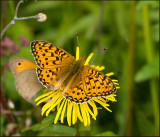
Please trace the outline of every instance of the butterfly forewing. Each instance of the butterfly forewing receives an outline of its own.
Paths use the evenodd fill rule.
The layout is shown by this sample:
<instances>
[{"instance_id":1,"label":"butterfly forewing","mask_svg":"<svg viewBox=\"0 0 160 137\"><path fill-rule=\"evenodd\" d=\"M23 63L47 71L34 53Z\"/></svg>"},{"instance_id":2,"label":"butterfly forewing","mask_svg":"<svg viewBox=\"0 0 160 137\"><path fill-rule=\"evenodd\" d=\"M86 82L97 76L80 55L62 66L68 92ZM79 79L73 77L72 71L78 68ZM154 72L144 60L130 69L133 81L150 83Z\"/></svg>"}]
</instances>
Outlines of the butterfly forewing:
<instances>
[{"instance_id":1,"label":"butterfly forewing","mask_svg":"<svg viewBox=\"0 0 160 137\"><path fill-rule=\"evenodd\" d=\"M65 73L67 73L68 70L70 66L75 60L73 56L68 53L64 50L55 46L54 44L44 41L33 41L31 44L31 50L36 62L38 66L37 69L37 73L39 81L46 87L51 90L52 89L54 89L60 79L60 78L64 77Z\"/></svg>"},{"instance_id":2,"label":"butterfly forewing","mask_svg":"<svg viewBox=\"0 0 160 137\"><path fill-rule=\"evenodd\" d=\"M50 69L58 67L62 67L63 65L63 67L71 63L75 60L73 56L68 53L64 50L55 46L54 44L44 41L33 41L31 44L31 51L33 55L38 66L43 69Z\"/></svg>"}]
</instances>

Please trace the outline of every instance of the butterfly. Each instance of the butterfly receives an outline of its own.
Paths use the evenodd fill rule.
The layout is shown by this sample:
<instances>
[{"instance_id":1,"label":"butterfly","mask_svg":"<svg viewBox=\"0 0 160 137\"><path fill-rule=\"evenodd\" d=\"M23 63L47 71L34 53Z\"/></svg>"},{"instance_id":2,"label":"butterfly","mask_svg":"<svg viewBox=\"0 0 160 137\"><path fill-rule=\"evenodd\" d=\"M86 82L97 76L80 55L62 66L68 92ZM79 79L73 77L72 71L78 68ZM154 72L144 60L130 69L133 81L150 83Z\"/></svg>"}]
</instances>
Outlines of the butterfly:
<instances>
[{"instance_id":1,"label":"butterfly","mask_svg":"<svg viewBox=\"0 0 160 137\"><path fill-rule=\"evenodd\" d=\"M44 86L50 90L52 90L59 89L62 93L63 97L70 101L78 104L86 102L90 100L91 98L96 97L105 97L116 92L116 87L110 78L101 72L90 66L86 65L84 65L85 63L85 59L86 58L82 57L78 60L76 60L73 56L62 49L53 44L46 41L34 41L30 43L31 49L31 51L34 57L35 61L37 65L37 71L36 69L38 79L42 84Z\"/></svg>"},{"instance_id":2,"label":"butterfly","mask_svg":"<svg viewBox=\"0 0 160 137\"><path fill-rule=\"evenodd\" d=\"M23 98L32 103L32 97L42 88L43 88L42 84L38 81L36 71L37 66L36 63L30 60L24 58L18 57L14 58L11 58L9 61L9 66L12 73L15 79L15 82L16 88L19 93Z\"/></svg>"}]
</instances>

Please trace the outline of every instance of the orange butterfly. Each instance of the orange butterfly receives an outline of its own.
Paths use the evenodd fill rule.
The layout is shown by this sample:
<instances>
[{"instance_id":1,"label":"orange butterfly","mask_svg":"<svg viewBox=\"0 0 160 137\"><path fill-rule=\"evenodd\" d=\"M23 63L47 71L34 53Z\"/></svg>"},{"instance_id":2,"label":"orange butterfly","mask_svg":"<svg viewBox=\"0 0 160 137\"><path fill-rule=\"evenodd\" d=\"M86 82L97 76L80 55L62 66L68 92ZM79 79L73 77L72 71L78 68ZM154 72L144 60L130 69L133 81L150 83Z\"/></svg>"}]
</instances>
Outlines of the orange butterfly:
<instances>
[{"instance_id":1,"label":"orange butterfly","mask_svg":"<svg viewBox=\"0 0 160 137\"><path fill-rule=\"evenodd\" d=\"M116 87L110 78L101 72L90 66L84 65L85 61L84 57L82 57L78 60L77 60L71 55L64 50L55 46L54 44L44 41L33 41L31 44L31 51L37 64L37 72L38 80L46 87L50 90L58 89L62 91L62 94L66 99L75 103L82 103L86 102L92 98L93 97L103 97L107 96L116 92Z\"/></svg>"}]
</instances>

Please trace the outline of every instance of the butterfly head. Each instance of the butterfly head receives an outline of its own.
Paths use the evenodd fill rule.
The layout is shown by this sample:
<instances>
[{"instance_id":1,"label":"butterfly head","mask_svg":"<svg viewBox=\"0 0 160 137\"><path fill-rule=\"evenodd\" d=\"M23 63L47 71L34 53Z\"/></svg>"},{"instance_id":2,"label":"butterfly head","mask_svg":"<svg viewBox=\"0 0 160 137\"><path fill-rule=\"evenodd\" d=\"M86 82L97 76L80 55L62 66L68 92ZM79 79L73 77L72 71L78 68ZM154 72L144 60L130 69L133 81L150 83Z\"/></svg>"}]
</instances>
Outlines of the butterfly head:
<instances>
[{"instance_id":1,"label":"butterfly head","mask_svg":"<svg viewBox=\"0 0 160 137\"><path fill-rule=\"evenodd\" d=\"M85 63L85 57L80 57L79 60L80 62Z\"/></svg>"}]
</instances>

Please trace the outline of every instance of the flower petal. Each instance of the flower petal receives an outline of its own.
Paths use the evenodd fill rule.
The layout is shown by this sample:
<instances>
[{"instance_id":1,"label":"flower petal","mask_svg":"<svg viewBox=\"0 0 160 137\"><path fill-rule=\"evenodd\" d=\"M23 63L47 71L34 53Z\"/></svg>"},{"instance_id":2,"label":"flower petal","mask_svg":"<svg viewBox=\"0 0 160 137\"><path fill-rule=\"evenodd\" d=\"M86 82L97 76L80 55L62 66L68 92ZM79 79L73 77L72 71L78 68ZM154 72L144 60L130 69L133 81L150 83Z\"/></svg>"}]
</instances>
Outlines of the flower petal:
<instances>
[{"instance_id":1,"label":"flower petal","mask_svg":"<svg viewBox=\"0 0 160 137\"><path fill-rule=\"evenodd\" d=\"M45 104L42 108L41 116L42 115L43 115L45 111L53 105L53 103L49 102Z\"/></svg>"},{"instance_id":2,"label":"flower petal","mask_svg":"<svg viewBox=\"0 0 160 137\"><path fill-rule=\"evenodd\" d=\"M61 115L61 123L63 123L64 116L67 104L68 101L64 99L65 101L65 102Z\"/></svg>"},{"instance_id":3,"label":"flower petal","mask_svg":"<svg viewBox=\"0 0 160 137\"><path fill-rule=\"evenodd\" d=\"M83 104L80 104L81 111L84 122L84 126L87 126L87 117Z\"/></svg>"},{"instance_id":4,"label":"flower petal","mask_svg":"<svg viewBox=\"0 0 160 137\"><path fill-rule=\"evenodd\" d=\"M75 106L77 106L74 102L73 104L73 108L72 121L73 126L77 121L77 107Z\"/></svg>"},{"instance_id":5,"label":"flower petal","mask_svg":"<svg viewBox=\"0 0 160 137\"><path fill-rule=\"evenodd\" d=\"M96 120L96 115L94 114L93 113L90 109L87 102L86 104L85 102L85 107L87 111L91 114L94 119Z\"/></svg>"},{"instance_id":6,"label":"flower petal","mask_svg":"<svg viewBox=\"0 0 160 137\"><path fill-rule=\"evenodd\" d=\"M79 58L79 46L77 46L76 49L76 60L80 59Z\"/></svg>"},{"instance_id":7,"label":"flower petal","mask_svg":"<svg viewBox=\"0 0 160 137\"><path fill-rule=\"evenodd\" d=\"M93 100L90 100L88 103L92 106L93 110L95 116L97 116L98 112L97 110L97 106L95 104Z\"/></svg>"},{"instance_id":8,"label":"flower petal","mask_svg":"<svg viewBox=\"0 0 160 137\"><path fill-rule=\"evenodd\" d=\"M67 116L67 121L69 126L71 126L71 114L73 103L74 102L70 102L68 101Z\"/></svg>"},{"instance_id":9,"label":"flower petal","mask_svg":"<svg viewBox=\"0 0 160 137\"><path fill-rule=\"evenodd\" d=\"M44 97L45 97L53 93L54 92L56 91L53 91L55 90L51 91L42 95L41 95L34 100L37 101L43 98Z\"/></svg>"},{"instance_id":10,"label":"flower petal","mask_svg":"<svg viewBox=\"0 0 160 137\"><path fill-rule=\"evenodd\" d=\"M95 101L101 105L109 111L112 112L108 107L105 106L109 106L109 104L107 104L99 100L97 99L99 98L94 98L94 102Z\"/></svg>"},{"instance_id":11,"label":"flower petal","mask_svg":"<svg viewBox=\"0 0 160 137\"><path fill-rule=\"evenodd\" d=\"M48 116L51 110L59 103L60 103L63 98L63 96L61 96L61 97L56 100L58 101L54 101L56 102L46 111L46 116Z\"/></svg>"},{"instance_id":12,"label":"flower petal","mask_svg":"<svg viewBox=\"0 0 160 137\"><path fill-rule=\"evenodd\" d=\"M81 105L77 104L76 103L77 111L77 116L82 123L83 121L83 119L81 115L79 107Z\"/></svg>"},{"instance_id":13,"label":"flower petal","mask_svg":"<svg viewBox=\"0 0 160 137\"><path fill-rule=\"evenodd\" d=\"M103 66L89 65L92 67L100 71L101 71L106 68Z\"/></svg>"},{"instance_id":14,"label":"flower petal","mask_svg":"<svg viewBox=\"0 0 160 137\"><path fill-rule=\"evenodd\" d=\"M105 75L110 76L115 74L112 72L108 73Z\"/></svg>"},{"instance_id":15,"label":"flower petal","mask_svg":"<svg viewBox=\"0 0 160 137\"><path fill-rule=\"evenodd\" d=\"M63 105L65 101L65 99L63 99L63 101L60 106L56 115L54 122L54 124L56 124L58 120L60 114L63 107Z\"/></svg>"},{"instance_id":16,"label":"flower petal","mask_svg":"<svg viewBox=\"0 0 160 137\"><path fill-rule=\"evenodd\" d=\"M86 108L86 104L85 106L86 103L83 103L85 113L86 113L88 124L86 125L90 125L91 121L90 122L90 117L89 113Z\"/></svg>"},{"instance_id":17,"label":"flower petal","mask_svg":"<svg viewBox=\"0 0 160 137\"><path fill-rule=\"evenodd\" d=\"M85 64L83 65L88 65L89 63L89 62L94 54L95 53L91 53L86 60Z\"/></svg>"}]
</instances>

